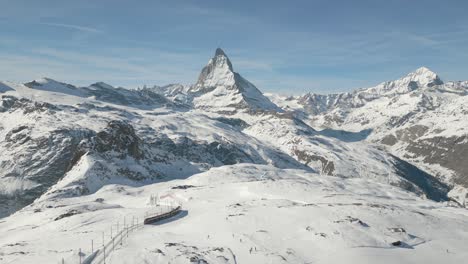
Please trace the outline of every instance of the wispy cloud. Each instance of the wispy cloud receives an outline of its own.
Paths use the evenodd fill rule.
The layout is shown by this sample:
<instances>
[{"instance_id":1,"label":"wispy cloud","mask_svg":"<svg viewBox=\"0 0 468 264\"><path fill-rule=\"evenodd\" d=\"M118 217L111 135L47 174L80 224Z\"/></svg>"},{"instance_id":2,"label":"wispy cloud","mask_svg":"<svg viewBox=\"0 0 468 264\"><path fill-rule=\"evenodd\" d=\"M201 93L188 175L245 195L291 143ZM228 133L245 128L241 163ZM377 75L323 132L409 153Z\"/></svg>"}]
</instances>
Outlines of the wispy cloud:
<instances>
[{"instance_id":1,"label":"wispy cloud","mask_svg":"<svg viewBox=\"0 0 468 264\"><path fill-rule=\"evenodd\" d=\"M83 26L70 24L58 23L51 23L41 22L40 24L48 26L65 28L68 29L80 31L90 33L102 33L102 31L98 29L90 27Z\"/></svg>"},{"instance_id":2,"label":"wispy cloud","mask_svg":"<svg viewBox=\"0 0 468 264\"><path fill-rule=\"evenodd\" d=\"M109 82L117 86L122 86L132 88L146 84L163 84L179 82L186 84L193 83L200 70L196 67L191 67L188 65L198 65L195 63L187 63L188 60L154 64L140 61L139 59L135 60L124 55L118 57L112 54L103 54L99 55L91 53L84 54L79 52L47 48L37 48L19 55L14 55L6 53L0 51L0 61L8 61L8 64L0 64L0 80L8 80L18 82L28 81L35 78L48 77L77 85L87 85L92 82L102 81ZM162 57L168 55L162 52L157 56ZM169 56L175 56L172 52Z\"/></svg>"},{"instance_id":3,"label":"wispy cloud","mask_svg":"<svg viewBox=\"0 0 468 264\"><path fill-rule=\"evenodd\" d=\"M137 6L127 1L76 1L64 3L54 1L0 0L0 21L2 28L0 59L5 62L0 68L0 74L9 78L27 78L39 74L70 81L96 80L113 81L119 85L162 84L168 82L194 82L200 70L208 60L217 46L221 46L231 58L235 70L264 90L335 91L371 85L396 77L421 66L433 68L446 78L466 79L466 48L468 43L466 21L462 16L457 17L457 24L449 17L441 17L437 21L427 16L407 16L413 10L420 11L421 5L407 3L401 11L388 16L370 8L368 4L355 4L357 12L345 8L341 10L328 1L321 1L325 8L315 11L312 4L299 8L302 4L295 5L253 1L248 9L239 4L214 5L207 2L167 1L145 1ZM299 9L307 10L311 15L290 15L296 13L301 14ZM123 21L121 17L139 17L135 20Z\"/></svg>"}]
</instances>

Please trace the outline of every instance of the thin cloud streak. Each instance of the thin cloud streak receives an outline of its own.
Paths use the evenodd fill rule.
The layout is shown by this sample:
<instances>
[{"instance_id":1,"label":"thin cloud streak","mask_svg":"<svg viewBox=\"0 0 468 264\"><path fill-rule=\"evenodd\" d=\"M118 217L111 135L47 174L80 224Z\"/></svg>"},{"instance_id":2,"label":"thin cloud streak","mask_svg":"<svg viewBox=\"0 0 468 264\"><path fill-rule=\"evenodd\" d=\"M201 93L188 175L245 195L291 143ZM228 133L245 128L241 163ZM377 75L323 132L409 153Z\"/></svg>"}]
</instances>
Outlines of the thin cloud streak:
<instances>
[{"instance_id":1,"label":"thin cloud streak","mask_svg":"<svg viewBox=\"0 0 468 264\"><path fill-rule=\"evenodd\" d=\"M160 85L169 83L180 82L187 84L193 82L198 74L198 69L183 69L183 65L177 64L165 65L161 64L151 65L143 65L129 61L124 58L116 58L111 56L95 55L88 54L84 55L78 52L63 51L45 48L33 50L31 53L20 55L0 54L0 60L10 62L7 64L0 64L0 80L8 80L16 82L25 82L35 78L47 77L65 82L69 82L76 85L88 85L92 82L102 81L111 82L117 86L124 86L129 88L133 88L145 84L151 85L156 84Z\"/></svg>"},{"instance_id":2,"label":"thin cloud streak","mask_svg":"<svg viewBox=\"0 0 468 264\"><path fill-rule=\"evenodd\" d=\"M370 25L365 13L370 11L364 7L363 14L343 13L344 17L331 20L329 15L305 17L291 17L289 22L282 20L286 13L270 4L266 13L232 7L224 9L221 5L178 3L165 4L154 2L139 5L125 4L127 1L119 1L110 7L105 4L101 6L79 1L52 16L38 19L34 15L22 23L10 23L10 34L19 39L17 44L2 40L11 36L5 34L0 42L4 49L0 54L29 54L48 63L62 63L69 72L65 73L60 67L40 69L49 72L52 78L58 75L92 79L96 76L103 80L110 77L115 81L126 80L121 85L160 84L171 82L192 83L217 46L225 49L233 64L235 70L265 91L280 90L301 90L344 91L357 87L372 85L394 78L421 66L426 66L437 71L447 79L465 79L466 65L461 64L466 57L467 28L461 19L455 25L450 21L429 23L400 14L400 19L384 16ZM23 27L23 33L31 28L22 24L38 25L30 34L18 34L14 27ZM42 5L31 8L28 12L41 13ZM113 10L96 16L99 7ZM44 25L68 29L51 31ZM121 17L139 17L135 20L123 21ZM7 77L14 70L5 67ZM20 12L23 6L19 6L10 10ZM18 77L23 68L18 68Z\"/></svg>"},{"instance_id":3,"label":"thin cloud streak","mask_svg":"<svg viewBox=\"0 0 468 264\"><path fill-rule=\"evenodd\" d=\"M85 32L90 33L102 33L104 32L98 29L84 26L70 24L58 23L50 23L42 22L39 24L43 25L55 27L59 27L69 29Z\"/></svg>"}]
</instances>

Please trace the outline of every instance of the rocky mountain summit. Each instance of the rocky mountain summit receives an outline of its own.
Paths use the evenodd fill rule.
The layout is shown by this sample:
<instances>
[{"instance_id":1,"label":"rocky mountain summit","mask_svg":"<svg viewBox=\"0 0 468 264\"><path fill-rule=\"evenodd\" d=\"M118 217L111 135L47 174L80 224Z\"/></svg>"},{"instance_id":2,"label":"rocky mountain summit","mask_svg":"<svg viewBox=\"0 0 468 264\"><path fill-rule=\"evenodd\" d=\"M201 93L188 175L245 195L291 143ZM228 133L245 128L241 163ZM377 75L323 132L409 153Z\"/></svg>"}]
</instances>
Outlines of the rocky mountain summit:
<instances>
[{"instance_id":1,"label":"rocky mountain summit","mask_svg":"<svg viewBox=\"0 0 468 264\"><path fill-rule=\"evenodd\" d=\"M193 103L194 107L205 110L228 114L232 114L238 111L282 111L266 97L251 83L245 79L239 74L233 70L232 63L224 52L219 48L215 51L215 55L202 70L199 76L197 83L188 90L193 98Z\"/></svg>"}]
</instances>

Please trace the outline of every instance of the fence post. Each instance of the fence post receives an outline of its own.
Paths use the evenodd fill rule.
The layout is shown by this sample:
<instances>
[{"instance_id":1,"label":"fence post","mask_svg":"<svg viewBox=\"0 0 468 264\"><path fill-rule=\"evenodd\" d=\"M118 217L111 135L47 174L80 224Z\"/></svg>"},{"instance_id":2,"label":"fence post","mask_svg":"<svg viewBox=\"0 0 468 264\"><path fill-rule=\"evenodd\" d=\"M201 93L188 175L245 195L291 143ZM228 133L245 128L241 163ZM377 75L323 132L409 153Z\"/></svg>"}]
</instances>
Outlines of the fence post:
<instances>
[{"instance_id":1,"label":"fence post","mask_svg":"<svg viewBox=\"0 0 468 264\"><path fill-rule=\"evenodd\" d=\"M81 254L81 247L79 250L79 263L81 264L82 263Z\"/></svg>"},{"instance_id":2,"label":"fence post","mask_svg":"<svg viewBox=\"0 0 468 264\"><path fill-rule=\"evenodd\" d=\"M91 250L92 248L91 253L94 253L94 249L93 240L91 240Z\"/></svg>"},{"instance_id":3,"label":"fence post","mask_svg":"<svg viewBox=\"0 0 468 264\"><path fill-rule=\"evenodd\" d=\"M103 246L103 254L104 264L106 263L106 257L105 246Z\"/></svg>"}]
</instances>

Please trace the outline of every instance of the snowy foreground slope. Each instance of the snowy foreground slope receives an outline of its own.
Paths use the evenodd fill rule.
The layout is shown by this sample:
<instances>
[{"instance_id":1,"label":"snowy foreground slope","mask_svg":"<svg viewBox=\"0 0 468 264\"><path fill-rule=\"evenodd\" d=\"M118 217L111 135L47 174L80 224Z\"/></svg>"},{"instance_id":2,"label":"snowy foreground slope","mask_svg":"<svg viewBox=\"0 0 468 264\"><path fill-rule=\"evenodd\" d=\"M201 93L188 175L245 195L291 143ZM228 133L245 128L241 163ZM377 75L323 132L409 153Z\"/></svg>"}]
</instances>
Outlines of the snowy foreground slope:
<instances>
[{"instance_id":1,"label":"snowy foreground slope","mask_svg":"<svg viewBox=\"0 0 468 264\"><path fill-rule=\"evenodd\" d=\"M91 238L98 248L104 231L106 240L110 237L110 227L134 217L142 218L151 207L148 203L150 195L160 194L182 204L183 213L159 225L146 226L131 235L124 245L108 256L108 263L339 263L346 261L401 263L439 262L456 263L466 257L467 228L466 191L461 171L453 168L463 168L466 113L463 107L466 93L466 83L444 83L433 73L423 68L400 80L346 94L323 96L309 94L302 97L267 97L238 73L225 53L218 49L193 86L172 85L130 90L101 83L80 87L46 78L22 84L0 81L0 263L59 263L62 258L68 263L78 263L78 249L89 255ZM434 135L445 139L456 136L451 147L421 142L434 139ZM426 159L444 157L448 163L430 163ZM454 125L447 130L443 122ZM417 148L424 151L408 151Z\"/></svg>"},{"instance_id":2,"label":"snowy foreground slope","mask_svg":"<svg viewBox=\"0 0 468 264\"><path fill-rule=\"evenodd\" d=\"M266 165L244 164L220 167L185 179L143 186L138 188L118 185L108 185L92 195L38 202L10 217L0 225L2 247L0 253L3 263L59 263L62 257L68 260L78 260L73 258L79 247L85 252L90 250L90 240L100 241L102 230L109 237L111 224L122 223L123 216L143 216L150 194L171 194L174 199L183 203L184 212L170 221L157 225L148 225L132 234L128 240L108 257L108 263L256 263L396 263L462 263L467 259L466 243L468 236L468 212L464 209L448 207L443 203L437 203L419 198L398 188L363 179L346 179L309 173L299 170L285 170ZM78 214L53 221L70 210L77 210ZM402 243L398 247L390 245L398 240ZM185 185L187 189L176 189Z\"/></svg>"}]
</instances>

